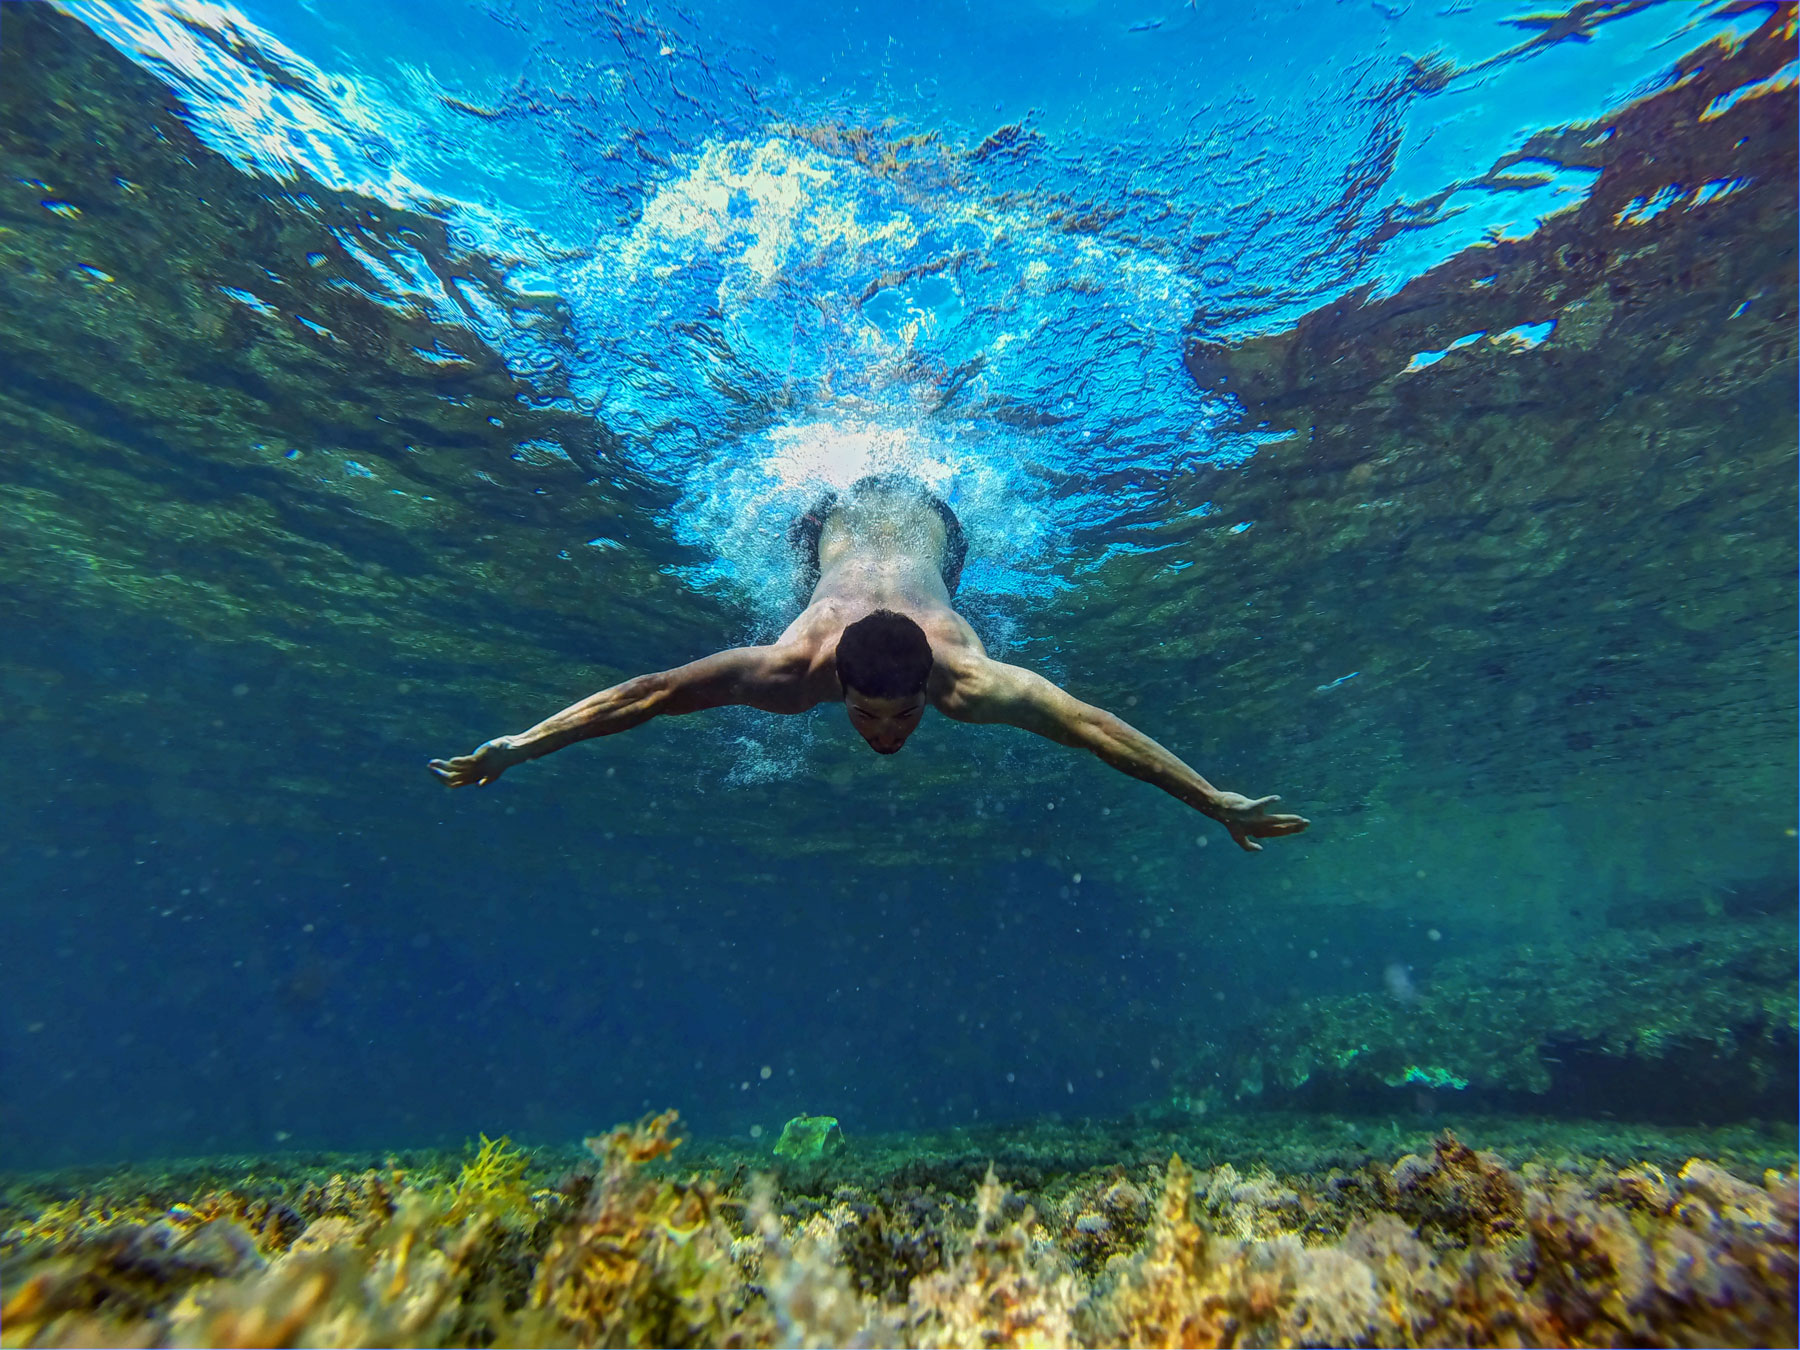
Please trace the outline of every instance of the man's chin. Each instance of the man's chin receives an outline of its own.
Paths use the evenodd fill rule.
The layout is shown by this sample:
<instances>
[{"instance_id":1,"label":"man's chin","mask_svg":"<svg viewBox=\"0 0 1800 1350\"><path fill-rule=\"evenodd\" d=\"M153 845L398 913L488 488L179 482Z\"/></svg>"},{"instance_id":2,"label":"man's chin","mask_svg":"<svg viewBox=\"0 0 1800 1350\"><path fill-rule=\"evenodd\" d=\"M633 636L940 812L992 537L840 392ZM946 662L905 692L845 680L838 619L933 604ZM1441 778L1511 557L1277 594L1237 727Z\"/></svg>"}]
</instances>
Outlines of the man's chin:
<instances>
[{"instance_id":1,"label":"man's chin","mask_svg":"<svg viewBox=\"0 0 1800 1350\"><path fill-rule=\"evenodd\" d=\"M903 744L887 748L871 745L870 748L879 754L886 755L892 755L897 753L903 748Z\"/></svg>"}]
</instances>

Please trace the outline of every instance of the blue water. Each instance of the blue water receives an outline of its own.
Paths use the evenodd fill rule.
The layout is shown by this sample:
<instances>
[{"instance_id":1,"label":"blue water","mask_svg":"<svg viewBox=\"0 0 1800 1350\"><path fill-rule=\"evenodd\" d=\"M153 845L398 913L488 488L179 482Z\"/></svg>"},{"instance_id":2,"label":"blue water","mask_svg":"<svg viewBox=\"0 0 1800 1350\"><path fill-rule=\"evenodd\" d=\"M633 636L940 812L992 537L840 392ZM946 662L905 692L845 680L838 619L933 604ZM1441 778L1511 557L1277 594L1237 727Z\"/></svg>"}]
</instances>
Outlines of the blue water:
<instances>
[{"instance_id":1,"label":"blue water","mask_svg":"<svg viewBox=\"0 0 1800 1350\"><path fill-rule=\"evenodd\" d=\"M184 553L187 522L145 510L156 576L254 583L331 623L213 618L191 591L98 593L47 571L27 585L14 655L34 718L8 724L40 769L11 789L1 1154L21 1164L277 1147L378 1148L491 1134L562 1140L671 1104L708 1132L747 1139L804 1110L838 1114L848 1133L1046 1116L1118 1116L1187 1099L1170 1072L1196 1040L1305 997L1382 990L1384 975L1540 935L1579 943L1611 899L1689 901L1792 876L1791 673L1749 658L1737 688L1658 687L1657 718L1764 699L1775 731L1767 759L1578 763L1591 687L1610 667L1517 676L1490 696L1546 743L1539 780L1516 781L1535 753L1502 726L1419 759L1402 744L1473 686L1427 686L1463 658L1420 626L1416 666L1372 662L1350 623L1294 650L1287 684L1249 691L1193 655L1197 608L1255 616L1309 589L1196 573L1167 533L1234 510L1179 488L1202 465L1255 471L1283 428L1231 429L1232 403L1183 370L1190 343L1271 335L1353 292L1377 301L1484 237L1521 237L1589 192L1594 173L1550 163L1483 178L1540 129L1594 119L1662 86L1679 55L1762 23L1764 6L1605 6L1565 31L1499 3L696 5L169 2L62 7L168 87L196 136L237 168L245 196L366 199L444 223L448 248L333 233L375 285L340 278L338 292L468 336L413 355L455 369L493 353L526 389L517 418L562 411L605 428L599 458L492 417L492 444L449 451L462 486L491 485L491 555L431 532L433 494L397 446L256 441L283 478L266 505L336 504L316 532L367 578L441 581L430 602L308 589L312 556L266 578L267 557ZM1315 831L1245 860L1209 821L1015 732L949 727L889 764L857 752L834 709L790 722L733 712L570 752L481 793L443 794L422 763L527 725L607 681L779 633L800 600L786 525L824 489L897 468L951 502L972 544L960 605L993 651L1108 703L1230 787L1283 793ZM1740 769L1758 805L1731 816L1720 857L1691 809L1615 818L1619 783L1718 783ZM252 322L323 324L282 310L278 261L216 287ZM171 491L199 490L182 431L145 424L167 446ZM110 567L99 530L65 546L71 574ZM1512 334L1525 351L1552 332L1547 313Z\"/></svg>"},{"instance_id":2,"label":"blue water","mask_svg":"<svg viewBox=\"0 0 1800 1350\"><path fill-rule=\"evenodd\" d=\"M1757 25L1757 10L1652 4L1558 39L1501 5L1349 3L1252 6L930 5L895 18L856 6L377 5L253 4L205 20L259 53L180 25L181 6L79 4L71 10L170 82L191 107L197 131L246 170L280 182L296 173L444 216L462 245L503 261L517 290L554 292L568 305L568 329L553 343L466 292L464 318L524 376L559 375L577 408L604 411L627 465L678 493L667 527L714 557L693 579L754 600L787 573L780 528L823 482L842 487L877 463L908 468L950 496L975 527L980 590L1034 596L1067 583L1068 542L1129 547L1134 511L1153 505L1157 480L1193 462L1233 462L1254 452L1254 439L1216 434L1217 402L1171 375L1194 328L1215 339L1270 331L1364 283L1383 294L1494 229L1519 233L1582 194L1593 175L1555 167L1530 189L1473 187L1450 194L1431 225L1376 238L1401 208L1485 172L1538 128L1590 119L1656 83L1678 53ZM888 170L794 134L836 127L934 138ZM410 273L379 266L393 293L444 309L458 302L420 260ZM935 148L992 139L994 153L947 167ZM1440 90L1415 74L1426 56L1466 70ZM1019 431L1010 412L1048 420L1053 434ZM1060 221L1100 207L1104 223L1074 231Z\"/></svg>"}]
</instances>

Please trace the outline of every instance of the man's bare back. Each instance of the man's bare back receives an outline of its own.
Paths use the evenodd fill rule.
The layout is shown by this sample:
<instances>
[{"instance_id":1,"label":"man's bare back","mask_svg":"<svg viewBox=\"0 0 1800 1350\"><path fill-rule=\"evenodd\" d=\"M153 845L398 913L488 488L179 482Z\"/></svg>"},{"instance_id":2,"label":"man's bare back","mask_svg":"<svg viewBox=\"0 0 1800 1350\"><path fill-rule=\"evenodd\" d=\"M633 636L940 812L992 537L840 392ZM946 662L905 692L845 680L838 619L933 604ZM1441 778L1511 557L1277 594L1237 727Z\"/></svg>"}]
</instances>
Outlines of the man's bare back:
<instances>
[{"instance_id":1,"label":"man's bare back","mask_svg":"<svg viewBox=\"0 0 1800 1350\"><path fill-rule=\"evenodd\" d=\"M866 479L820 514L817 541L818 578L808 606L772 645L728 650L675 669L638 677L593 695L520 734L490 740L471 755L430 762L431 771L450 787L490 783L509 768L587 738L616 734L657 716L680 715L730 704L786 714L802 713L824 702L843 702L855 730L879 753L897 753L930 707L959 722L1012 724L1068 746L1088 750L1114 768L1155 785L1224 825L1243 849L1258 851L1257 839L1297 833L1308 826L1303 817L1265 812L1277 797L1254 799L1219 790L1159 744L1111 714L1080 701L1036 673L990 659L974 630L954 611L944 563L954 517L910 479Z\"/></svg>"}]
</instances>

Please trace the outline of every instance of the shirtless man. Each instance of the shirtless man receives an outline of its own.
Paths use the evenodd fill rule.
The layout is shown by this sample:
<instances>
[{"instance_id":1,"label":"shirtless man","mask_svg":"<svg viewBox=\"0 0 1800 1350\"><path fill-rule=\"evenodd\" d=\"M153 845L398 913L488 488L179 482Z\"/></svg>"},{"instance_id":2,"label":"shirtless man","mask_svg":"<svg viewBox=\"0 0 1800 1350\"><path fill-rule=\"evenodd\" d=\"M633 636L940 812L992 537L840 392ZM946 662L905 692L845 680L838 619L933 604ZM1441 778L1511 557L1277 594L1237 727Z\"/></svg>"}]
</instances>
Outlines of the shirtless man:
<instances>
[{"instance_id":1,"label":"shirtless man","mask_svg":"<svg viewBox=\"0 0 1800 1350\"><path fill-rule=\"evenodd\" d=\"M801 714L824 702L844 702L852 726L876 753L896 754L917 727L927 705L960 722L1010 724L1093 754L1115 769L1152 784L1224 825L1242 849L1260 851L1259 839L1298 833L1310 823L1302 817L1265 811L1278 797L1252 799L1216 788L1168 750L1110 713L1082 702L1034 672L990 659L973 629L951 607L966 548L954 513L913 479L888 474L859 481L843 498L829 497L797 524L791 537L817 572L810 603L774 644L723 651L669 671L639 676L588 697L524 732L487 741L471 755L429 762L431 771L448 786L488 785L514 766L586 739L626 731L658 716L682 715L731 704L785 714Z\"/></svg>"}]
</instances>

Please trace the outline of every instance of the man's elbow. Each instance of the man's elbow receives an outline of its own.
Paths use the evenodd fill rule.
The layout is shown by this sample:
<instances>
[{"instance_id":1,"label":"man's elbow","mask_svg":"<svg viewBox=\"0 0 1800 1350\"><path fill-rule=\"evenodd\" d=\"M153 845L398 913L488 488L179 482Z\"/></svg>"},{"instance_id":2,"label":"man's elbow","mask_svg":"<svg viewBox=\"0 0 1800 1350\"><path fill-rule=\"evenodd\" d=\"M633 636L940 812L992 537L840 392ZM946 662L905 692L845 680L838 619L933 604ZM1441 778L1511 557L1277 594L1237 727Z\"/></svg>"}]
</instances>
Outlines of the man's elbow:
<instances>
[{"instance_id":1,"label":"man's elbow","mask_svg":"<svg viewBox=\"0 0 1800 1350\"><path fill-rule=\"evenodd\" d=\"M682 706L683 686L675 677L673 672L664 671L641 675L627 682L621 690L631 714L639 721L662 715L675 715L695 709Z\"/></svg>"},{"instance_id":2,"label":"man's elbow","mask_svg":"<svg viewBox=\"0 0 1800 1350\"><path fill-rule=\"evenodd\" d=\"M1091 751L1110 766L1121 767L1129 760L1129 728L1121 719L1103 709L1085 706L1075 721L1075 730L1080 744Z\"/></svg>"}]
</instances>

